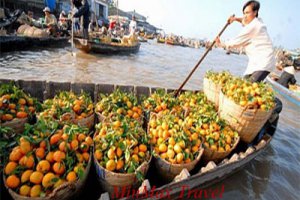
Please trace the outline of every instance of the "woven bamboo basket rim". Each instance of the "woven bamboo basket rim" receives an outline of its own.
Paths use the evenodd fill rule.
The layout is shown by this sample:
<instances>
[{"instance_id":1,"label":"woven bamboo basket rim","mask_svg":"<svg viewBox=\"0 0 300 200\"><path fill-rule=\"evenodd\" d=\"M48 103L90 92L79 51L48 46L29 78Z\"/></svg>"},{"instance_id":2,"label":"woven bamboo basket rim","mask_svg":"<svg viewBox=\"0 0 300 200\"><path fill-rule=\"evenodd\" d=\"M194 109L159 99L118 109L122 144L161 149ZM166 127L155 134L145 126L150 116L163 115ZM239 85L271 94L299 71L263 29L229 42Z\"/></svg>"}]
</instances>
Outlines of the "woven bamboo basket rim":
<instances>
[{"instance_id":1,"label":"woven bamboo basket rim","mask_svg":"<svg viewBox=\"0 0 300 200\"><path fill-rule=\"evenodd\" d=\"M1 127L2 126L9 127L12 125L18 124L19 125L21 123L26 123L28 121L28 117L24 118L15 118L10 121L7 121L3 123L0 122Z\"/></svg>"},{"instance_id":2,"label":"woven bamboo basket rim","mask_svg":"<svg viewBox=\"0 0 300 200\"><path fill-rule=\"evenodd\" d=\"M240 136L239 136L237 137L236 137L232 147L227 151L222 152L214 150L211 150L211 149L204 146L204 156L205 154L205 152L209 152L209 154L216 155L222 155L222 153L224 157L223 158L230 154L237 146L240 140ZM214 159L220 159L223 157L211 156L213 158L209 158L213 160ZM205 156L203 157L206 158ZM208 160L210 159L205 159Z\"/></svg>"}]
</instances>

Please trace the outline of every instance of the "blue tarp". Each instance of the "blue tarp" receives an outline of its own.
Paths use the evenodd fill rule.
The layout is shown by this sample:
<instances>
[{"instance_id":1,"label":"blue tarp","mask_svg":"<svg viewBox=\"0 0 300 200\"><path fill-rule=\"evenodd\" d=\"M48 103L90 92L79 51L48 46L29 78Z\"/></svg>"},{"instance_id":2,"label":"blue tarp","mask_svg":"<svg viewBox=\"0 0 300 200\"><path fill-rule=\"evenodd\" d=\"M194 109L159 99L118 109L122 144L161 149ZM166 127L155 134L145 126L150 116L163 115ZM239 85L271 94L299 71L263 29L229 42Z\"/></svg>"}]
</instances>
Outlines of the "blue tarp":
<instances>
[{"instance_id":1,"label":"blue tarp","mask_svg":"<svg viewBox=\"0 0 300 200\"><path fill-rule=\"evenodd\" d=\"M51 12L52 11L55 9L56 5L56 0L44 0L46 6L50 8Z\"/></svg>"}]
</instances>

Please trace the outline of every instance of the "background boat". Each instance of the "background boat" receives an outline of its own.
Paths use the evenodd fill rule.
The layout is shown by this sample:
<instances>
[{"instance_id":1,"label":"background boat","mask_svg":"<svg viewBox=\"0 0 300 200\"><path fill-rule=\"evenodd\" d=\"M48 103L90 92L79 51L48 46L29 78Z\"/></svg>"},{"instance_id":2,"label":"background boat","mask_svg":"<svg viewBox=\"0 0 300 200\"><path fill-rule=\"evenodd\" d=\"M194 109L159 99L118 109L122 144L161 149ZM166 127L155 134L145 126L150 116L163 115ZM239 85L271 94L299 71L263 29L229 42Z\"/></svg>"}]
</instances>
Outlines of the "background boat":
<instances>
[{"instance_id":1,"label":"background boat","mask_svg":"<svg viewBox=\"0 0 300 200\"><path fill-rule=\"evenodd\" d=\"M134 53L138 52L140 47L140 43L136 43L135 45L121 45L121 43L113 43L115 42L108 43L104 43L93 41L89 41L85 39L79 38L74 38L74 41L73 39L76 48L87 53L91 52L105 54L127 53Z\"/></svg>"},{"instance_id":2,"label":"background boat","mask_svg":"<svg viewBox=\"0 0 300 200\"><path fill-rule=\"evenodd\" d=\"M298 106L300 106L300 86L298 85L296 85L296 90L298 91L294 91L287 88L276 82L276 77L278 80L278 76L274 75L270 76L269 75L266 79L267 82L271 84L274 90L285 98L289 101L293 103Z\"/></svg>"},{"instance_id":3,"label":"background boat","mask_svg":"<svg viewBox=\"0 0 300 200\"><path fill-rule=\"evenodd\" d=\"M6 35L4 36L0 36L0 52L18 51L19 50L28 49L32 47L62 47L71 45L68 42L69 38L67 37L50 37L42 38L34 37L20 36L10 35Z\"/></svg>"}]
</instances>

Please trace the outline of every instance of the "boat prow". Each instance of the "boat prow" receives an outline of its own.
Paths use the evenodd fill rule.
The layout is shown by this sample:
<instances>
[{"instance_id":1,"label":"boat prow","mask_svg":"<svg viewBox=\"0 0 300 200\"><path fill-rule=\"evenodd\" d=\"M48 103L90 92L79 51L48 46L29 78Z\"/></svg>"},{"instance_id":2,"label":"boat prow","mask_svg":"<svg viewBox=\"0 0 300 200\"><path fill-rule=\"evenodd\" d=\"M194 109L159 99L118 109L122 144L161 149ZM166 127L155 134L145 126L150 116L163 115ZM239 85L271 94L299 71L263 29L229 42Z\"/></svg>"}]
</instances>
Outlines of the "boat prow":
<instances>
[{"instance_id":1,"label":"boat prow","mask_svg":"<svg viewBox=\"0 0 300 200\"><path fill-rule=\"evenodd\" d=\"M271 76L273 77L269 76L266 78L266 82L270 83L274 90L285 98L289 101L293 103L298 106L300 106L300 90L296 92L289 89L276 82L276 78L278 78L277 76L273 75ZM300 86L298 85L296 85L297 89L300 89Z\"/></svg>"}]
</instances>

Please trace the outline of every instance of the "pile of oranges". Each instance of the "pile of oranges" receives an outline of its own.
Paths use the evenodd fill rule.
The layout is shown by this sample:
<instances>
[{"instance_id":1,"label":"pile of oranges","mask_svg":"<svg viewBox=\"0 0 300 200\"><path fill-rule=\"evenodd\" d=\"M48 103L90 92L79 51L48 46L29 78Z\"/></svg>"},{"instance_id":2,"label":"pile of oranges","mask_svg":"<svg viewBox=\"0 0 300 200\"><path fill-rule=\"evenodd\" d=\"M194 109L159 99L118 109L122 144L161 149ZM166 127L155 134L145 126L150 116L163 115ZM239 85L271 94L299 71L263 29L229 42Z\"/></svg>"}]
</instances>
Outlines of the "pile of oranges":
<instances>
[{"instance_id":1,"label":"pile of oranges","mask_svg":"<svg viewBox=\"0 0 300 200\"><path fill-rule=\"evenodd\" d=\"M129 93L123 92L118 89L117 88L114 92L109 95L100 94L101 100L96 104L95 108L95 112L97 112L101 114L105 117L107 117L113 115L120 115L135 119L136 120L142 120L143 116L142 106L138 105L138 101L136 97L131 93Z\"/></svg>"},{"instance_id":2,"label":"pile of oranges","mask_svg":"<svg viewBox=\"0 0 300 200\"><path fill-rule=\"evenodd\" d=\"M259 109L265 111L271 110L275 105L275 95L271 87L263 82L259 83L254 82L254 83L250 82L250 81L238 78L234 78L229 81L223 86L222 91L228 98L232 100L239 105L243 107L254 108Z\"/></svg>"},{"instance_id":3,"label":"pile of oranges","mask_svg":"<svg viewBox=\"0 0 300 200\"><path fill-rule=\"evenodd\" d=\"M158 89L160 90L157 90L144 100L142 104L143 105L143 109L147 112L162 113L166 114L167 113L173 109L174 106L175 108L177 104L178 106L178 102L175 97L171 94L173 93L168 93L164 90Z\"/></svg>"},{"instance_id":4,"label":"pile of oranges","mask_svg":"<svg viewBox=\"0 0 300 200\"><path fill-rule=\"evenodd\" d=\"M93 140L88 134L87 130L74 125L70 126L65 125L62 129L49 129L44 121L39 121L35 126L28 127L27 131L31 135L23 135L18 141L18 145L10 153L9 160L4 169L6 186L23 196L40 197L49 195L54 189L67 182L76 182L79 178L83 177L84 172L90 158L90 148L93 144Z\"/></svg>"},{"instance_id":5,"label":"pile of oranges","mask_svg":"<svg viewBox=\"0 0 300 200\"><path fill-rule=\"evenodd\" d=\"M227 71L217 72L211 71L207 71L205 75L205 79L206 78L214 82L214 83L222 86L223 85L229 80L230 80L234 77Z\"/></svg>"},{"instance_id":6,"label":"pile of oranges","mask_svg":"<svg viewBox=\"0 0 300 200\"><path fill-rule=\"evenodd\" d=\"M131 93L125 93L118 89L109 95L101 95L101 100L96 105L95 110L107 118L105 120L96 125L96 132L94 137L95 147L94 156L101 166L107 170L119 173L134 173L141 164L145 162L148 162L151 156L150 151L149 141L147 133L143 130L142 125L143 115L142 108L138 103L137 98Z\"/></svg>"},{"instance_id":7,"label":"pile of oranges","mask_svg":"<svg viewBox=\"0 0 300 200\"><path fill-rule=\"evenodd\" d=\"M120 116L115 116L96 125L97 130L95 134L94 141L95 147L94 156L101 166L106 169L110 171L121 173L134 173L139 166L144 162L148 162L150 158L150 148L148 142L148 138L147 134L143 129L138 121L131 118Z\"/></svg>"},{"instance_id":8,"label":"pile of oranges","mask_svg":"<svg viewBox=\"0 0 300 200\"><path fill-rule=\"evenodd\" d=\"M11 84L1 84L0 89L0 123L5 123L5 122L13 120L15 118L26 118L29 116L34 114L36 110L36 106L39 106L36 99L32 98L23 92L22 90L15 86Z\"/></svg>"},{"instance_id":9,"label":"pile of oranges","mask_svg":"<svg viewBox=\"0 0 300 200\"><path fill-rule=\"evenodd\" d=\"M72 92L68 92L64 91L65 92L61 92L52 99L48 99L44 101L43 106L44 111L40 114L40 116L46 119L66 120L67 121L73 119L70 119L72 115L69 115L66 119L61 119L65 117L64 114L69 113L74 113L74 117L72 118L79 120L87 117L93 114L94 110L94 107L93 102L91 98L88 94L82 93L79 95L77 95Z\"/></svg>"}]
</instances>

